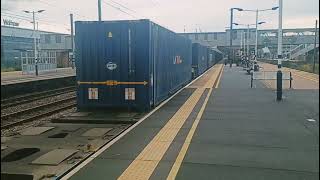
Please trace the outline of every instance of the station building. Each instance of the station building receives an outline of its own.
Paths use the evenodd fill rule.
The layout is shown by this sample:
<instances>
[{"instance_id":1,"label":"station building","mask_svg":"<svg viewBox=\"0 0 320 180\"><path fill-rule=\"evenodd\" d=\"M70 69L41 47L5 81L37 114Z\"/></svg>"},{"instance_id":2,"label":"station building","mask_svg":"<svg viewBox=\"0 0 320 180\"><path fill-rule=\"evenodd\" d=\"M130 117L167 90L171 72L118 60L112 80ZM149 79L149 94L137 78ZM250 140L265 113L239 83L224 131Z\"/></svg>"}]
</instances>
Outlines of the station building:
<instances>
[{"instance_id":1,"label":"station building","mask_svg":"<svg viewBox=\"0 0 320 180\"><path fill-rule=\"evenodd\" d=\"M56 67L66 67L71 66L69 59L69 52L71 52L71 39L70 35L66 34L53 32L43 31L37 31L34 33L33 29L29 29L9 26L1 26L1 68L12 68L17 70L21 70L22 64L29 63L23 61L26 59L34 59L34 36L37 40L37 48L39 52L39 56L44 57L42 60L47 62L46 56L50 58L50 63L56 64Z\"/></svg>"},{"instance_id":2,"label":"station building","mask_svg":"<svg viewBox=\"0 0 320 180\"><path fill-rule=\"evenodd\" d=\"M319 48L319 30L317 30L317 43L315 48L314 44L315 34L315 28L297 28L295 29L283 29L283 53L286 57L290 59L294 59L305 60L307 53ZM184 33L180 33L184 36L192 40L192 42L196 42L206 46L217 47L223 51L226 55L230 48L230 29L226 29L226 31L222 32L204 32ZM258 57L268 56L268 58L273 58L277 57L277 56L278 29L262 29L258 31ZM232 38L232 48L234 52L238 52L243 44L243 39L246 39L246 47L249 47L249 52L253 54L255 47L255 39L256 29L254 28L246 29L248 28L242 29L233 29Z\"/></svg>"}]
</instances>

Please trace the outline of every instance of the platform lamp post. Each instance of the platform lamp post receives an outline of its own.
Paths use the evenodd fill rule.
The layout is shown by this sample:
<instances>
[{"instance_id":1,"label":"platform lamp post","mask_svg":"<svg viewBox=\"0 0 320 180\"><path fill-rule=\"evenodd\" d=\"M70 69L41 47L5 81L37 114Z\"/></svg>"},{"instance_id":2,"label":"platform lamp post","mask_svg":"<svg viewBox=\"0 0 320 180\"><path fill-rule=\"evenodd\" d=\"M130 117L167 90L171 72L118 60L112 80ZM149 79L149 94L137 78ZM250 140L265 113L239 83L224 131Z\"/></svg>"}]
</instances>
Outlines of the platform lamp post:
<instances>
[{"instance_id":1,"label":"platform lamp post","mask_svg":"<svg viewBox=\"0 0 320 180\"><path fill-rule=\"evenodd\" d=\"M317 30L318 20L316 20L315 28L315 32L314 45L313 60L313 73L315 73L315 65L317 53L317 46L316 48L317 40Z\"/></svg>"},{"instance_id":2,"label":"platform lamp post","mask_svg":"<svg viewBox=\"0 0 320 180\"><path fill-rule=\"evenodd\" d=\"M256 25L254 26L258 27L257 26L265 23L267 22L258 22L255 24L245 24L233 23L234 25L239 26L246 26L247 28L247 54L246 52L248 58L249 56L250 52L249 54L250 49L249 44L249 40L250 26ZM257 48L257 39L256 41L255 48ZM252 63L253 68L254 70L254 63ZM257 34L257 31L256 32ZM257 38L257 35L256 36ZM255 59L256 61L256 58Z\"/></svg>"},{"instance_id":3,"label":"platform lamp post","mask_svg":"<svg viewBox=\"0 0 320 180\"><path fill-rule=\"evenodd\" d=\"M98 0L98 21L101 22L102 18L101 5L101 0Z\"/></svg>"},{"instance_id":4,"label":"platform lamp post","mask_svg":"<svg viewBox=\"0 0 320 180\"><path fill-rule=\"evenodd\" d=\"M265 23L263 22L261 22L259 23L259 12L268 11L273 11L278 9L280 7L276 6L278 7L274 7L267 9L258 9L254 10L244 9L241 11L255 12L256 14L256 24L255 22L256 27L255 48L255 62L257 59L258 43L258 25L261 24Z\"/></svg>"},{"instance_id":5,"label":"platform lamp post","mask_svg":"<svg viewBox=\"0 0 320 180\"><path fill-rule=\"evenodd\" d=\"M241 36L240 40L241 38L240 43L240 56L242 59L242 55L243 43L243 31L241 31Z\"/></svg>"},{"instance_id":6,"label":"platform lamp post","mask_svg":"<svg viewBox=\"0 0 320 180\"><path fill-rule=\"evenodd\" d=\"M32 13L33 17L33 28L34 44L34 50L35 66L35 75L38 76L38 56L37 56L38 54L37 49L36 34L36 26L35 17L35 13L41 13L45 11L46 10L30 11L25 10L22 12L28 13Z\"/></svg>"},{"instance_id":7,"label":"platform lamp post","mask_svg":"<svg viewBox=\"0 0 320 180\"><path fill-rule=\"evenodd\" d=\"M256 25L255 40L255 61L257 61L258 51L258 25L260 25L265 23L267 22L260 22L256 21ZM257 16L258 18L258 10L257 12ZM255 19L257 20L259 19Z\"/></svg>"},{"instance_id":8,"label":"platform lamp post","mask_svg":"<svg viewBox=\"0 0 320 180\"><path fill-rule=\"evenodd\" d=\"M283 36L282 23L283 4L283 0L279 0L279 7L278 24L278 46L277 50L278 60L278 68L280 69L282 65L282 53L283 49L282 44L283 44L282 40Z\"/></svg>"},{"instance_id":9,"label":"platform lamp post","mask_svg":"<svg viewBox=\"0 0 320 180\"><path fill-rule=\"evenodd\" d=\"M246 48L247 52L245 53L247 57L248 55L249 57L249 48L250 50L249 45L249 40L250 26L257 25L255 24L245 24L233 23L233 25L240 26L245 26L247 29L247 34L248 35L244 36L244 41L247 43L245 43L247 46L247 50ZM263 23L265 22L261 22L261 24Z\"/></svg>"},{"instance_id":10,"label":"platform lamp post","mask_svg":"<svg viewBox=\"0 0 320 180\"><path fill-rule=\"evenodd\" d=\"M241 8L231 8L230 11L231 14L230 19L230 52L229 56L231 56L232 54L232 57L228 57L231 59L232 58L232 61L230 63L230 68L232 65L234 56L233 58L233 54L234 54L233 51L232 47L233 33L233 23L234 25L233 20L233 12L234 10L243 11L243 9Z\"/></svg>"}]
</instances>

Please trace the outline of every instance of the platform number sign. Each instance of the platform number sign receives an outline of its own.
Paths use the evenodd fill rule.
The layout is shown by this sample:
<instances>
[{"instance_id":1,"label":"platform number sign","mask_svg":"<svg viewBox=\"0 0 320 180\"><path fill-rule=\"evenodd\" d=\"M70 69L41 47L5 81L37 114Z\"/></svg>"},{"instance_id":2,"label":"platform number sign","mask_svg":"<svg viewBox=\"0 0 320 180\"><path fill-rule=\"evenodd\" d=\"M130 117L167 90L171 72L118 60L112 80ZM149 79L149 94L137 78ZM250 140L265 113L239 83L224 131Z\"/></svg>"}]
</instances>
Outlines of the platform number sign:
<instances>
[{"instance_id":1,"label":"platform number sign","mask_svg":"<svg viewBox=\"0 0 320 180\"><path fill-rule=\"evenodd\" d=\"M98 98L98 88L88 88L88 99L91 100L97 100Z\"/></svg>"},{"instance_id":2,"label":"platform number sign","mask_svg":"<svg viewBox=\"0 0 320 180\"><path fill-rule=\"evenodd\" d=\"M135 88L125 88L125 100L135 100Z\"/></svg>"}]
</instances>

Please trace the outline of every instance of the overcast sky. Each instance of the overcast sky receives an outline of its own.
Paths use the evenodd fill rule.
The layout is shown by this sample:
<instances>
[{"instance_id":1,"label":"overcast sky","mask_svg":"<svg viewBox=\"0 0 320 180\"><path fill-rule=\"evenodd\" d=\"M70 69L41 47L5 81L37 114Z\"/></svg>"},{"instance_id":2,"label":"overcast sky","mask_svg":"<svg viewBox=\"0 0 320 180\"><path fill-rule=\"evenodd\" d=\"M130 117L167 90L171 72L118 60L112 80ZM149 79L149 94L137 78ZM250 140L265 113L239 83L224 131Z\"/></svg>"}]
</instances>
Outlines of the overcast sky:
<instances>
[{"instance_id":1,"label":"overcast sky","mask_svg":"<svg viewBox=\"0 0 320 180\"><path fill-rule=\"evenodd\" d=\"M200 28L202 32L223 31L229 26L230 18L230 7L237 7L247 9L264 9L278 6L278 0L111 0L102 0L102 20L132 19L150 19L155 22L176 32L190 32L194 32L196 28ZM38 15L39 23L39 29L66 33L70 30L69 23L69 14L73 11L75 20L97 20L97 0L1 0L1 19L10 19L20 23L20 27L32 28L31 19L32 15L22 12L22 10L34 10L45 9L46 11ZM319 0L284 0L284 7L283 28L289 28L315 27L315 19L319 19ZM259 20L267 22L259 28L263 29L277 28L278 18L278 11L269 11L259 13ZM255 23L255 13L249 12L235 12L234 16L234 21L242 24ZM108 3L114 6L106 5ZM122 5L116 4L117 2Z\"/></svg>"}]
</instances>

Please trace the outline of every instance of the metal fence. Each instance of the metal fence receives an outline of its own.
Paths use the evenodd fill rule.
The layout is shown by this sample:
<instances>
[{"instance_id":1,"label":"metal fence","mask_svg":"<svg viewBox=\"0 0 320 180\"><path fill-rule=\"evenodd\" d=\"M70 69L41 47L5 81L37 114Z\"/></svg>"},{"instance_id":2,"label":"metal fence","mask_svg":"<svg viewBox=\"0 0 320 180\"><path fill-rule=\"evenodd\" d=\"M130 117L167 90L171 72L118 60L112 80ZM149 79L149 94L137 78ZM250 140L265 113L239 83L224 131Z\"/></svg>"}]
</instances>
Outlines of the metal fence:
<instances>
[{"instance_id":1,"label":"metal fence","mask_svg":"<svg viewBox=\"0 0 320 180\"><path fill-rule=\"evenodd\" d=\"M49 71L56 71L57 69L57 61L56 52L54 51L40 51L38 55L38 64L37 62L38 67L38 71L39 73ZM24 51L26 52L21 52L21 62L22 74L34 74L36 69L35 66L36 66L34 54L32 51Z\"/></svg>"},{"instance_id":2,"label":"metal fence","mask_svg":"<svg viewBox=\"0 0 320 180\"><path fill-rule=\"evenodd\" d=\"M253 85L254 80L277 80L277 72L279 71L257 71L259 72L255 72L251 73L251 87L252 89ZM293 78L292 77L292 73L289 71L282 71L282 80L289 81L290 83L290 88L292 88L292 82Z\"/></svg>"}]
</instances>

